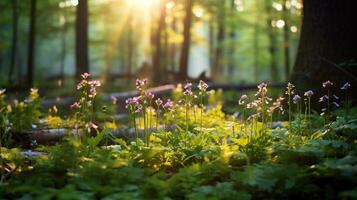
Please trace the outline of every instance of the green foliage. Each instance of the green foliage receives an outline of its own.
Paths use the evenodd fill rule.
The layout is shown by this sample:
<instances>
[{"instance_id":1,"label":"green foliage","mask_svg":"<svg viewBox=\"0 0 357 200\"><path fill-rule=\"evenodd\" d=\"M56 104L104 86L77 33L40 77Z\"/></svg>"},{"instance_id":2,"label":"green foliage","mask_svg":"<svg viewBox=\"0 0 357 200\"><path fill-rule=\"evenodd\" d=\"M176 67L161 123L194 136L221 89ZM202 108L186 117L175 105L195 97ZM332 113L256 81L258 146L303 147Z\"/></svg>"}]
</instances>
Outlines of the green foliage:
<instances>
[{"instance_id":1,"label":"green foliage","mask_svg":"<svg viewBox=\"0 0 357 200\"><path fill-rule=\"evenodd\" d=\"M37 89L31 89L29 96L23 101L18 102L20 101L15 100L14 105L10 114L9 115L9 120L12 124L12 130L15 131L28 130L35 126L36 126L41 115L40 108L41 110L41 103L39 95Z\"/></svg>"},{"instance_id":2,"label":"green foliage","mask_svg":"<svg viewBox=\"0 0 357 200\"><path fill-rule=\"evenodd\" d=\"M263 116L253 117L250 121L244 118L238 119L223 112L221 102L215 101L208 105L195 107L194 92L188 110L186 104L175 104L172 111L164 113L162 121L167 129L160 128L156 130L146 129L148 135L137 138L133 141L114 138L112 132L116 126L107 122L102 123L81 140L70 136L53 146L41 146L34 150L45 153L35 156L30 156L20 152L20 149L1 148L2 168L4 173L0 187L0 196L5 199L22 198L45 199L284 199L308 197L314 199L353 199L356 194L355 187L357 183L357 158L356 137L357 121L354 113L335 118L328 124L320 123L322 117L312 114L311 119L312 124L305 124L307 120L301 116L291 119L292 128L289 122L283 122L277 127L271 128L269 122ZM266 112L271 104L265 86L261 85L257 99L253 99L255 115L260 112ZM48 125L67 124L71 121L50 115L45 118ZM0 101L1 108L11 114L5 101ZM143 118L137 120L139 127L143 127ZM219 99L221 94L209 97L213 99ZM32 94L31 99L38 99L38 95ZM264 106L260 102L266 102ZM25 101L30 103L35 101Z\"/></svg>"}]
</instances>

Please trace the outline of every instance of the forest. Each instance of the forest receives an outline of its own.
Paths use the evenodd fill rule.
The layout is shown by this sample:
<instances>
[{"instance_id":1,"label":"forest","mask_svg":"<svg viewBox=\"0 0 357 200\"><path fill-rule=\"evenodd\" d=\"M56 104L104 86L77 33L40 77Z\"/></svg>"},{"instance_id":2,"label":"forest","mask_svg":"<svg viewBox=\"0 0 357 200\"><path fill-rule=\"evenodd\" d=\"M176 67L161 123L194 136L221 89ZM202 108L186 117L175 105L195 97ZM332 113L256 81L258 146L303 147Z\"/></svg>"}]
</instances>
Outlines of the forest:
<instances>
[{"instance_id":1,"label":"forest","mask_svg":"<svg viewBox=\"0 0 357 200\"><path fill-rule=\"evenodd\" d=\"M228 199L357 199L357 62L357 32L355 25L357 1L351 0L180 0L1 0L0 8L0 199Z\"/></svg>"}]
</instances>

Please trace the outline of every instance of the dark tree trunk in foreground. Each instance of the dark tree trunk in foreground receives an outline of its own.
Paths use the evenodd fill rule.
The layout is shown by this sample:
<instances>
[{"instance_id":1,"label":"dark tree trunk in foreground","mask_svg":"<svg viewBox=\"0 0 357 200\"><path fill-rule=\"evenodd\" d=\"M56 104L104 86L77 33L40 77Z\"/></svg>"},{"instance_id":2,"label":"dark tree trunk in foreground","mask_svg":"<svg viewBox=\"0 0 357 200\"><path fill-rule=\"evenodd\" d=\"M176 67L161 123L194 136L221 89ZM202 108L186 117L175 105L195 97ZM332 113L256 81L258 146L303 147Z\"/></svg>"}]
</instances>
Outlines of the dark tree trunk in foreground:
<instances>
[{"instance_id":1,"label":"dark tree trunk in foreground","mask_svg":"<svg viewBox=\"0 0 357 200\"><path fill-rule=\"evenodd\" d=\"M17 0L13 0L12 3L12 15L13 20L12 29L12 43L11 52L10 65L8 77L8 83L9 85L12 84L13 80L12 78L14 69L15 67L16 56L17 44L17 35L18 23L17 4Z\"/></svg>"},{"instance_id":2,"label":"dark tree trunk in foreground","mask_svg":"<svg viewBox=\"0 0 357 200\"><path fill-rule=\"evenodd\" d=\"M185 11L186 15L184 21L184 32L183 30L184 38L183 45L182 45L180 61L179 78L181 80L186 80L188 76L188 69L189 53L191 36L191 32L192 14L193 0L186 0Z\"/></svg>"},{"instance_id":3,"label":"dark tree trunk in foreground","mask_svg":"<svg viewBox=\"0 0 357 200\"><path fill-rule=\"evenodd\" d=\"M76 19L76 69L76 73L75 75L77 80L79 80L82 73L89 72L88 53L88 4L87 0L80 0L78 6L77 4Z\"/></svg>"},{"instance_id":4,"label":"dark tree trunk in foreground","mask_svg":"<svg viewBox=\"0 0 357 200\"><path fill-rule=\"evenodd\" d=\"M27 77L27 87L31 88L33 85L33 74L34 70L35 44L36 24L36 4L37 4L36 0L31 0L31 2L30 7L31 5L30 12L30 22L29 39L28 50Z\"/></svg>"},{"instance_id":5,"label":"dark tree trunk in foreground","mask_svg":"<svg viewBox=\"0 0 357 200\"><path fill-rule=\"evenodd\" d=\"M277 50L276 46L277 42L276 34L272 25L272 20L273 22L272 15L272 9L271 2L270 0L266 0L266 3L265 8L268 16L267 23L267 34L268 32L269 45L268 49L270 54L270 66L271 80L272 82L276 82L278 81L277 54Z\"/></svg>"},{"instance_id":6,"label":"dark tree trunk in foreground","mask_svg":"<svg viewBox=\"0 0 357 200\"><path fill-rule=\"evenodd\" d=\"M287 0L284 0L283 5L283 20L285 21L284 32L284 53L285 71L285 80L289 80L290 76L290 41L289 18L289 11L287 7Z\"/></svg>"},{"instance_id":7,"label":"dark tree trunk in foreground","mask_svg":"<svg viewBox=\"0 0 357 200\"><path fill-rule=\"evenodd\" d=\"M315 90L315 98L321 96L324 91L321 86L322 81L330 80L334 82L334 87L337 92L341 85L347 81L351 83L352 87L349 91L356 91L357 86L357 82L356 78L357 74L357 30L355 27L355 21L357 18L356 6L357 1L351 1L327 0L305 0L304 3L301 36L297 58L293 69L292 82L296 84L297 88L303 91L309 89ZM350 94L355 100L357 97L357 92L350 92Z\"/></svg>"}]
</instances>

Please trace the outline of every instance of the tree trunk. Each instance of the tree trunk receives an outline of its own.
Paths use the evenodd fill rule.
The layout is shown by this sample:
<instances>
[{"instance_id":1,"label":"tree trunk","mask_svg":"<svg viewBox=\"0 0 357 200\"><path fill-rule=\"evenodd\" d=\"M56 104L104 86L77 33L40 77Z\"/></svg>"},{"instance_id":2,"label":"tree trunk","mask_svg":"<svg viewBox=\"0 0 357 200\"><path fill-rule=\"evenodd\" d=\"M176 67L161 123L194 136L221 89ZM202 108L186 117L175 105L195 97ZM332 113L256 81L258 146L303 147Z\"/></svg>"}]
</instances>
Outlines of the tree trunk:
<instances>
[{"instance_id":1,"label":"tree trunk","mask_svg":"<svg viewBox=\"0 0 357 200\"><path fill-rule=\"evenodd\" d=\"M289 11L286 4L287 4L287 0L284 0L283 5L283 20L285 21L284 32L284 53L285 71L285 80L288 81L290 77L290 44L289 19Z\"/></svg>"},{"instance_id":2,"label":"tree trunk","mask_svg":"<svg viewBox=\"0 0 357 200\"><path fill-rule=\"evenodd\" d=\"M170 60L171 72L175 72L176 70L176 44L174 43L173 42L170 46ZM175 16L173 14L173 20L171 26L172 31L176 34L177 34L177 29L176 22L177 20Z\"/></svg>"},{"instance_id":3,"label":"tree trunk","mask_svg":"<svg viewBox=\"0 0 357 200\"><path fill-rule=\"evenodd\" d=\"M12 3L12 13L13 21L12 32L13 30L12 37L12 42L10 66L9 70L8 79L8 83L9 85L12 84L13 80L12 79L13 73L15 66L16 59L17 41L18 23L17 4L17 0L13 0Z\"/></svg>"},{"instance_id":4,"label":"tree trunk","mask_svg":"<svg viewBox=\"0 0 357 200\"><path fill-rule=\"evenodd\" d=\"M230 34L229 32L230 39L231 45L230 43L229 54L229 60L228 71L228 75L232 81L234 77L235 53L235 49L236 43L235 45L236 39L236 27L234 23L231 27ZM233 16L235 11L236 11L235 0L231 0L231 12Z\"/></svg>"},{"instance_id":5,"label":"tree trunk","mask_svg":"<svg viewBox=\"0 0 357 200\"><path fill-rule=\"evenodd\" d=\"M329 80L334 82L335 93L337 93L341 85L347 81L351 83L352 87L349 91L356 91L357 83L357 67L356 63L357 59L357 30L354 26L357 17L356 6L356 1L350 1L326 0L305 0L304 3L301 35L296 62L293 69L292 80L300 91L310 89L314 89L316 99L327 91L322 89L321 84L324 81ZM357 92L350 92L349 95L355 99L357 98Z\"/></svg>"},{"instance_id":6,"label":"tree trunk","mask_svg":"<svg viewBox=\"0 0 357 200\"><path fill-rule=\"evenodd\" d=\"M131 12L129 14L128 20L127 39L128 40L127 43L128 46L127 47L128 49L127 56L126 73L129 75L133 74L132 73L133 55L134 48L133 45L133 26L132 22L133 18L132 11L133 13L133 9L131 9Z\"/></svg>"},{"instance_id":7,"label":"tree trunk","mask_svg":"<svg viewBox=\"0 0 357 200\"><path fill-rule=\"evenodd\" d=\"M164 27L165 27L166 9L166 0L161 0L160 3L160 11L159 18L158 20L156 33L154 41L155 45L154 46L153 67L153 71L154 69L155 73L153 73L153 78L155 83L160 83L162 82L164 77L163 66L163 59L165 59L163 55L163 51L161 39Z\"/></svg>"},{"instance_id":8,"label":"tree trunk","mask_svg":"<svg viewBox=\"0 0 357 200\"><path fill-rule=\"evenodd\" d=\"M76 14L76 72L75 76L77 81L81 78L80 74L87 72L89 73L88 50L88 4L87 0L79 0L78 2Z\"/></svg>"},{"instance_id":9,"label":"tree trunk","mask_svg":"<svg viewBox=\"0 0 357 200\"><path fill-rule=\"evenodd\" d=\"M193 0L186 0L185 9L186 16L185 17L183 26L184 28L183 33L184 37L183 46L182 44L180 63L179 76L179 80L183 81L187 79L188 77L188 68L189 54L191 38L191 32L192 14Z\"/></svg>"},{"instance_id":10,"label":"tree trunk","mask_svg":"<svg viewBox=\"0 0 357 200\"><path fill-rule=\"evenodd\" d=\"M36 0L31 0L30 9L30 25L29 36L28 53L28 57L27 62L28 60L27 67L27 87L31 88L33 85L33 80L34 64L35 48L35 44L36 24L36 7L37 3Z\"/></svg>"},{"instance_id":11,"label":"tree trunk","mask_svg":"<svg viewBox=\"0 0 357 200\"><path fill-rule=\"evenodd\" d=\"M214 65L214 61L215 45L214 35L215 37L214 31L214 27L212 23L213 22L208 22L209 24L209 63L211 70L211 77L213 77L213 70L212 70Z\"/></svg>"},{"instance_id":12,"label":"tree trunk","mask_svg":"<svg viewBox=\"0 0 357 200\"><path fill-rule=\"evenodd\" d=\"M60 77L63 84L65 69L66 51L66 47L67 47L66 43L67 25L67 13L66 8L63 8L63 21L61 37L62 49L61 55L60 72Z\"/></svg>"},{"instance_id":13,"label":"tree trunk","mask_svg":"<svg viewBox=\"0 0 357 200\"><path fill-rule=\"evenodd\" d=\"M258 23L259 19L259 15L257 13L257 19L254 26L254 34L253 49L254 65L253 63L254 71L254 78L255 82L258 82L259 76L258 70L259 66L259 27Z\"/></svg>"},{"instance_id":14,"label":"tree trunk","mask_svg":"<svg viewBox=\"0 0 357 200\"><path fill-rule=\"evenodd\" d=\"M218 27L217 40L217 44L215 52L215 59L214 63L212 76L215 81L219 80L222 74L223 69L224 65L224 50L225 30L225 21L226 9L225 11L226 4L225 6L226 1L224 0L219 4L218 22L217 20Z\"/></svg>"},{"instance_id":15,"label":"tree trunk","mask_svg":"<svg viewBox=\"0 0 357 200\"><path fill-rule=\"evenodd\" d=\"M277 82L278 80L277 58L277 53L276 55L277 50L276 46L277 40L273 25L272 24L272 20L273 22L272 15L272 8L271 1L267 0L265 6L268 17L267 20L267 30L269 41L269 45L268 49L270 54L270 65L271 81L273 82Z\"/></svg>"}]
</instances>

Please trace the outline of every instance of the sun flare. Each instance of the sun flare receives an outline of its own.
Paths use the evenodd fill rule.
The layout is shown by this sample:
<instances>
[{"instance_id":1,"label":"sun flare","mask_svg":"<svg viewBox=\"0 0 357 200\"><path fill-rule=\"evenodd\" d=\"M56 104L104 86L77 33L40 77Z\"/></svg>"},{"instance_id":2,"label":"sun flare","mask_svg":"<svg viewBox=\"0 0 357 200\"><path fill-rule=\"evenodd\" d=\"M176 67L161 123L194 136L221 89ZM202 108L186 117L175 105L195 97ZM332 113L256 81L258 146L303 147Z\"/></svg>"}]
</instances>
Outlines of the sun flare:
<instances>
[{"instance_id":1,"label":"sun flare","mask_svg":"<svg viewBox=\"0 0 357 200\"><path fill-rule=\"evenodd\" d=\"M148 9L153 7L156 1L157 0L129 0L130 2L133 6L138 7L144 9Z\"/></svg>"}]
</instances>

